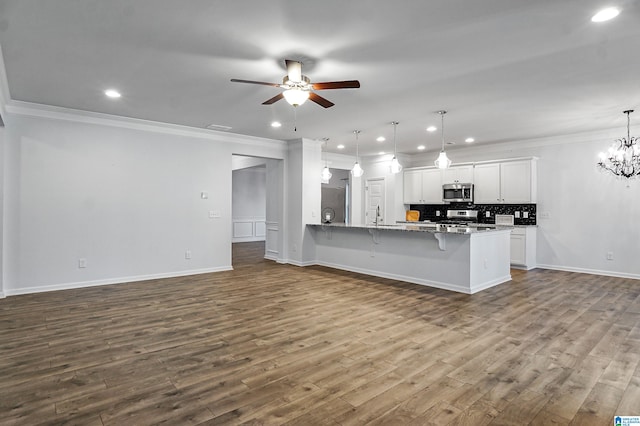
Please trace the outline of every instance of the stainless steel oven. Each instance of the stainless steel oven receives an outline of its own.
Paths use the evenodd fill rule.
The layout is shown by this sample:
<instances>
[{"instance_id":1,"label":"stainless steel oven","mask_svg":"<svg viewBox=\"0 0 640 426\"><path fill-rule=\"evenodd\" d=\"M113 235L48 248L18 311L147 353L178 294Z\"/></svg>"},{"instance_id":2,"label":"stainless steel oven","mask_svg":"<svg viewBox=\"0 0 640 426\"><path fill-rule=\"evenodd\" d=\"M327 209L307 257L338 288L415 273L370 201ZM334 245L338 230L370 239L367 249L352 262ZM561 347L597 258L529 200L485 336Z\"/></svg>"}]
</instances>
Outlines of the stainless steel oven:
<instances>
[{"instance_id":1,"label":"stainless steel oven","mask_svg":"<svg viewBox=\"0 0 640 426\"><path fill-rule=\"evenodd\" d=\"M473 202L473 184L469 183L459 183L455 184L443 184L443 202L447 203L454 202Z\"/></svg>"}]
</instances>

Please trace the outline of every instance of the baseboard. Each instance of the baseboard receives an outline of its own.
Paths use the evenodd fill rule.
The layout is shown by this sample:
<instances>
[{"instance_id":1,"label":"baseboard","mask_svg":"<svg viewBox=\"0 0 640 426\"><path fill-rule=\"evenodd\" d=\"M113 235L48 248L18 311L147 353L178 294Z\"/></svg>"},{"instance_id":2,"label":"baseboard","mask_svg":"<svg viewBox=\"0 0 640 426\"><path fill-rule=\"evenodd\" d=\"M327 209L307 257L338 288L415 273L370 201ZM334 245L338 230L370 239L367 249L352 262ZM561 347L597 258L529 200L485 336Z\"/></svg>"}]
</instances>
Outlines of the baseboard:
<instances>
[{"instance_id":1,"label":"baseboard","mask_svg":"<svg viewBox=\"0 0 640 426\"><path fill-rule=\"evenodd\" d=\"M499 285L512 280L512 278L510 274L507 275L499 278L488 282L483 284L472 287L471 292L471 294L474 294L480 291Z\"/></svg>"},{"instance_id":2,"label":"baseboard","mask_svg":"<svg viewBox=\"0 0 640 426\"><path fill-rule=\"evenodd\" d=\"M597 270L593 269L581 268L570 267L554 265L541 264L537 264L537 268L570 272L589 274L596 275L606 276L619 278L640 279L640 274L633 274L611 271Z\"/></svg>"},{"instance_id":3,"label":"baseboard","mask_svg":"<svg viewBox=\"0 0 640 426\"><path fill-rule=\"evenodd\" d=\"M7 296L3 293L5 292L0 292L0 299L2 299L6 297Z\"/></svg>"},{"instance_id":4,"label":"baseboard","mask_svg":"<svg viewBox=\"0 0 640 426\"><path fill-rule=\"evenodd\" d=\"M232 238L232 243L236 243L255 242L262 242L266 241L264 237L236 237Z\"/></svg>"},{"instance_id":5,"label":"baseboard","mask_svg":"<svg viewBox=\"0 0 640 426\"><path fill-rule=\"evenodd\" d=\"M35 293L73 289L106 285L123 284L134 282L177 277L203 274L207 273L218 272L233 270L232 266L224 266L222 267L201 269L175 272L171 273L154 274L99 280L86 281L51 285L47 286L37 286L14 289L6 289L6 295L9 296Z\"/></svg>"},{"instance_id":6,"label":"baseboard","mask_svg":"<svg viewBox=\"0 0 640 426\"><path fill-rule=\"evenodd\" d=\"M311 266L319 264L318 263L314 261L305 261L305 262L294 260L289 259L287 260L282 260L282 262L279 261L278 263L283 263L290 264L295 266L304 267Z\"/></svg>"},{"instance_id":7,"label":"baseboard","mask_svg":"<svg viewBox=\"0 0 640 426\"><path fill-rule=\"evenodd\" d=\"M326 267L373 276L411 283L441 289L467 294L471 294L468 288L451 284L428 280L420 279L414 277L369 270L345 265L326 262L314 262L313 264ZM499 283L489 285L491 286L499 284Z\"/></svg>"}]
</instances>

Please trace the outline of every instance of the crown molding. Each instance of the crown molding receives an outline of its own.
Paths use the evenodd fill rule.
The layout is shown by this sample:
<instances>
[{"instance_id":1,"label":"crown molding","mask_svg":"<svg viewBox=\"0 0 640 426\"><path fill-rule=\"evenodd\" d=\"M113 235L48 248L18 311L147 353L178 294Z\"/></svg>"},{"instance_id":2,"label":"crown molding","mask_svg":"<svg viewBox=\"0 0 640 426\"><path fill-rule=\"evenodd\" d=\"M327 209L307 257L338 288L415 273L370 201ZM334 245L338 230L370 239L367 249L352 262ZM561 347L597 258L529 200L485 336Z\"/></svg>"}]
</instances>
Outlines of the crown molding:
<instances>
[{"instance_id":1,"label":"crown molding","mask_svg":"<svg viewBox=\"0 0 640 426\"><path fill-rule=\"evenodd\" d=\"M281 140L262 138L213 130L203 129L180 125L93 112L13 100L9 100L6 105L6 111L11 114L19 116L26 116L88 124L98 125L154 132L173 135L207 139L219 142L244 144L263 147L266 143L276 148L286 149L287 143Z\"/></svg>"}]
</instances>

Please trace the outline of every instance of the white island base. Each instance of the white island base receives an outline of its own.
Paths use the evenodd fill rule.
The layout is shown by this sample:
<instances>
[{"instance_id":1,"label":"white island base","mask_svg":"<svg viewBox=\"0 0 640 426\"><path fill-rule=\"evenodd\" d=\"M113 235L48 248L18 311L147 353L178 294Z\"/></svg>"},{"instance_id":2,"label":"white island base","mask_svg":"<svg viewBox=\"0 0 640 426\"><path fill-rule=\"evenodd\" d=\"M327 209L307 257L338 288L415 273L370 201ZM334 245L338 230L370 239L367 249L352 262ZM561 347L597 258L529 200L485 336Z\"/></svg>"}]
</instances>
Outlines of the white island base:
<instances>
[{"instance_id":1,"label":"white island base","mask_svg":"<svg viewBox=\"0 0 640 426\"><path fill-rule=\"evenodd\" d=\"M332 225L309 225L315 244L315 264L370 275L404 281L468 294L472 294L511 280L510 269L510 229L502 229L465 233L428 231L414 227L379 227Z\"/></svg>"}]
</instances>

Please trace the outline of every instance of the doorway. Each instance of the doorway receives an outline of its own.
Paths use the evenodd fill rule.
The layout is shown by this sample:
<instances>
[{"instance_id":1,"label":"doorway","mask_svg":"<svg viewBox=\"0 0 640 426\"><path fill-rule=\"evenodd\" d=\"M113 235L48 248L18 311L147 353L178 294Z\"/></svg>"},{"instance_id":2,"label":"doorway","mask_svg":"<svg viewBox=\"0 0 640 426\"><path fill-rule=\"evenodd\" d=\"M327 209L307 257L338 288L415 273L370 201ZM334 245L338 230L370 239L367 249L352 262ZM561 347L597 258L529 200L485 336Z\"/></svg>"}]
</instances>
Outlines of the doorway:
<instances>
[{"instance_id":1,"label":"doorway","mask_svg":"<svg viewBox=\"0 0 640 426\"><path fill-rule=\"evenodd\" d=\"M232 159L232 210L231 233L232 237L231 254L231 262L234 268L239 264L246 264L252 262L262 262L266 259L277 261L281 261L284 245L282 234L284 178L284 160L233 154Z\"/></svg>"},{"instance_id":2,"label":"doorway","mask_svg":"<svg viewBox=\"0 0 640 426\"><path fill-rule=\"evenodd\" d=\"M385 215L385 196L386 192L385 177L366 179L365 190L365 204L366 208L365 213L365 224L369 225L376 224L382 224L386 222L384 221Z\"/></svg>"}]
</instances>

